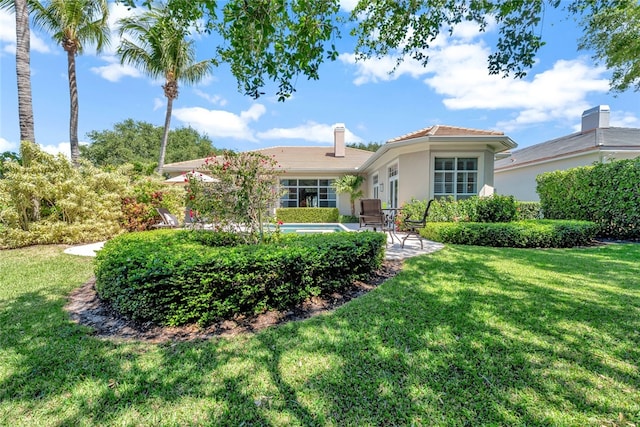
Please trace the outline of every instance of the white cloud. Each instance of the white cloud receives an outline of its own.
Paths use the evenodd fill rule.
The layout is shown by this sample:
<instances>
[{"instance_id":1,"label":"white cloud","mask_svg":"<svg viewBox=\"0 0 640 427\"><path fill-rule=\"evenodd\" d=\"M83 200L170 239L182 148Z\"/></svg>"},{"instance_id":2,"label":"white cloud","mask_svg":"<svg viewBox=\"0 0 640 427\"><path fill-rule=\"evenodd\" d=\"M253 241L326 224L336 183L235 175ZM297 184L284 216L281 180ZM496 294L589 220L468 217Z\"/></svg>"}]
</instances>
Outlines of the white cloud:
<instances>
[{"instance_id":1,"label":"white cloud","mask_svg":"<svg viewBox=\"0 0 640 427\"><path fill-rule=\"evenodd\" d=\"M263 139L294 139L322 143L332 143L334 139L333 130L336 124L331 125L318 123L309 121L304 124L293 128L274 128L264 132L257 133L258 138ZM359 142L363 139L355 135L347 129L345 129L345 142Z\"/></svg>"},{"instance_id":2,"label":"white cloud","mask_svg":"<svg viewBox=\"0 0 640 427\"><path fill-rule=\"evenodd\" d=\"M227 100L222 97L223 96L217 95L211 95L199 89L194 89L194 93L198 96L206 100L215 105L225 106L227 104Z\"/></svg>"},{"instance_id":3,"label":"white cloud","mask_svg":"<svg viewBox=\"0 0 640 427\"><path fill-rule=\"evenodd\" d=\"M356 6L359 0L340 0L340 5L342 9L348 12L351 12Z\"/></svg>"},{"instance_id":4,"label":"white cloud","mask_svg":"<svg viewBox=\"0 0 640 427\"><path fill-rule=\"evenodd\" d=\"M489 110L505 109L518 110L512 117L496 124L501 130L508 131L551 120L572 121L590 106L585 97L593 93L606 93L609 89L608 79L604 78L606 70L601 67L591 67L586 58L556 61L551 68L523 79L489 75L487 68L487 58L490 53L489 47L481 40L469 42L477 35L477 27L465 26L458 28L453 37L440 36L428 51L430 59L426 68L410 58L403 62L393 75L387 75L396 62L391 56L359 62L350 54L343 54L339 56L343 63L356 65L354 85L393 80L405 75L415 78L424 78L424 83L443 98L442 102L450 110L484 109Z\"/></svg>"},{"instance_id":5,"label":"white cloud","mask_svg":"<svg viewBox=\"0 0 640 427\"><path fill-rule=\"evenodd\" d=\"M103 57L110 64L103 66L89 68L91 71L105 79L111 82L118 82L122 78L126 76L135 78L143 76L141 72L135 68L129 65L123 65L118 62L117 58L113 57Z\"/></svg>"},{"instance_id":6,"label":"white cloud","mask_svg":"<svg viewBox=\"0 0 640 427\"><path fill-rule=\"evenodd\" d=\"M16 46L15 14L4 10L0 10L0 43L5 45L2 50L15 56ZM32 52L47 53L51 53L52 49L46 43L44 39L32 28L30 30L30 48Z\"/></svg>"},{"instance_id":7,"label":"white cloud","mask_svg":"<svg viewBox=\"0 0 640 427\"><path fill-rule=\"evenodd\" d=\"M410 77L417 78L427 73L426 69L417 61L408 58L398 65L397 69L392 74L391 72L396 64L396 59L389 56L361 61L356 61L356 55L344 53L339 55L339 60L346 64L357 66L356 77L353 82L357 86L369 83L373 83L396 80L404 75L409 75Z\"/></svg>"},{"instance_id":8,"label":"white cloud","mask_svg":"<svg viewBox=\"0 0 640 427\"><path fill-rule=\"evenodd\" d=\"M7 151L14 152L18 152L19 150L19 144L15 143L16 142L11 142L1 137L0 138L0 153L6 152Z\"/></svg>"},{"instance_id":9,"label":"white cloud","mask_svg":"<svg viewBox=\"0 0 640 427\"><path fill-rule=\"evenodd\" d=\"M249 127L249 122L258 120L266 111L266 108L261 104L252 104L248 110L242 112L238 115L227 111L219 110L210 110L200 107L182 108L173 110L173 116L177 119L192 127L200 132L204 133L211 137L227 137L241 140L256 141L253 131Z\"/></svg>"},{"instance_id":10,"label":"white cloud","mask_svg":"<svg viewBox=\"0 0 640 427\"><path fill-rule=\"evenodd\" d=\"M56 145L41 145L41 149L47 153L54 155L60 154L64 154L66 157L70 158L70 142L62 142Z\"/></svg>"},{"instance_id":11,"label":"white cloud","mask_svg":"<svg viewBox=\"0 0 640 427\"><path fill-rule=\"evenodd\" d=\"M162 98L154 98L154 100L153 111L157 111L159 109L166 107L166 101Z\"/></svg>"},{"instance_id":12,"label":"white cloud","mask_svg":"<svg viewBox=\"0 0 640 427\"><path fill-rule=\"evenodd\" d=\"M610 124L613 127L631 127L640 128L640 118L631 112L619 112L611 111Z\"/></svg>"},{"instance_id":13,"label":"white cloud","mask_svg":"<svg viewBox=\"0 0 640 427\"><path fill-rule=\"evenodd\" d=\"M56 145L55 144L45 145L39 145L44 152L54 155L62 154L66 157L70 159L70 142L61 142ZM83 141L79 141L79 145L89 145L89 142Z\"/></svg>"}]
</instances>

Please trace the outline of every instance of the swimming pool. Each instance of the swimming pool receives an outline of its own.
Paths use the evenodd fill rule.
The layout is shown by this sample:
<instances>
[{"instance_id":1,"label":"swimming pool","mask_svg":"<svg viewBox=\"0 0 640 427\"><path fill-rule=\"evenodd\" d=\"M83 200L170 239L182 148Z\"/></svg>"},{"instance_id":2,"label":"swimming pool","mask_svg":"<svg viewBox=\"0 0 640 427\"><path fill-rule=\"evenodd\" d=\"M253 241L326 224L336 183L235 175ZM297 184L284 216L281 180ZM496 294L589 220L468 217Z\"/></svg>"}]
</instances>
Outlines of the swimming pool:
<instances>
[{"instance_id":1,"label":"swimming pool","mask_svg":"<svg viewBox=\"0 0 640 427\"><path fill-rule=\"evenodd\" d=\"M339 223L288 223L279 225L281 233L296 233L300 234L309 233L326 233L346 231L350 231L347 227ZM274 230L275 226L271 225L269 230Z\"/></svg>"}]
</instances>

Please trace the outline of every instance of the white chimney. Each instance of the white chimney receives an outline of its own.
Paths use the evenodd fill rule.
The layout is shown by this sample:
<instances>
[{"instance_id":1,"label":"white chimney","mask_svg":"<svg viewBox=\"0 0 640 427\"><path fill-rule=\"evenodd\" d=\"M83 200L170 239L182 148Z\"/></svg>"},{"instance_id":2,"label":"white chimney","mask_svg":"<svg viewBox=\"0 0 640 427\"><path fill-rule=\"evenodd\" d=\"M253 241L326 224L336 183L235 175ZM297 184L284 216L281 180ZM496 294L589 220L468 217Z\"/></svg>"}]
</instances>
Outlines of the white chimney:
<instances>
[{"instance_id":1,"label":"white chimney","mask_svg":"<svg viewBox=\"0 0 640 427\"><path fill-rule=\"evenodd\" d=\"M599 128L609 128L610 111L610 107L607 105L600 105L598 106L584 111L582 115L582 124L581 131L584 132L594 129Z\"/></svg>"},{"instance_id":2,"label":"white chimney","mask_svg":"<svg viewBox=\"0 0 640 427\"><path fill-rule=\"evenodd\" d=\"M337 123L334 128L334 157L345 157L345 127L343 123Z\"/></svg>"}]
</instances>

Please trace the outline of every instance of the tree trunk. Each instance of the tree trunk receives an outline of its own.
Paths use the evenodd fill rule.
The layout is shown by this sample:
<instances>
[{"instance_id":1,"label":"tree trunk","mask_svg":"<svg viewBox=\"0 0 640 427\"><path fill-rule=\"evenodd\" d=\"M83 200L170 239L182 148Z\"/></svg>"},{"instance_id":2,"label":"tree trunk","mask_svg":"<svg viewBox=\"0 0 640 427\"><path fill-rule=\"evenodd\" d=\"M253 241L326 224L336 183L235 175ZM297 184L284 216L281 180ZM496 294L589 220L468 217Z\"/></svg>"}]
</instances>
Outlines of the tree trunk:
<instances>
[{"instance_id":1,"label":"tree trunk","mask_svg":"<svg viewBox=\"0 0 640 427\"><path fill-rule=\"evenodd\" d=\"M172 111L173 97L169 96L167 99L167 108L166 112L164 128L163 137L161 143L159 160L158 165L158 173L162 175L163 171L164 164L165 158L165 154L168 141Z\"/></svg>"},{"instance_id":2,"label":"tree trunk","mask_svg":"<svg viewBox=\"0 0 640 427\"><path fill-rule=\"evenodd\" d=\"M21 141L29 141L35 143L34 123L30 74L30 33L28 9L26 0L15 0L16 28L16 71L17 77L18 99L20 138Z\"/></svg>"},{"instance_id":3,"label":"tree trunk","mask_svg":"<svg viewBox=\"0 0 640 427\"><path fill-rule=\"evenodd\" d=\"M68 74L70 97L70 125L69 129L70 133L70 142L71 160L76 168L79 164L78 160L80 155L78 137L78 108L79 110L75 60L75 49L64 49L67 50L68 67Z\"/></svg>"}]
</instances>

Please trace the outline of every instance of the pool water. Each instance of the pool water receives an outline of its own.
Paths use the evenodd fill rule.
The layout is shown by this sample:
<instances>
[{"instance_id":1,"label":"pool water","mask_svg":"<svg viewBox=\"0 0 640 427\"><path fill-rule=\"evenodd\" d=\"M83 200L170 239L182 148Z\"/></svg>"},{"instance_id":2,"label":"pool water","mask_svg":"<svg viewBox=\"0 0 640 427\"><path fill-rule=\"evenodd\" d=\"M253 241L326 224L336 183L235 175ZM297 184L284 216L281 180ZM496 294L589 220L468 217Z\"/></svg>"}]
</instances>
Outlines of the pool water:
<instances>
[{"instance_id":1,"label":"pool water","mask_svg":"<svg viewBox=\"0 0 640 427\"><path fill-rule=\"evenodd\" d=\"M300 234L309 233L326 233L346 231L351 231L346 227L339 223L288 223L280 225L280 232L285 233L296 233ZM274 226L269 227L274 229Z\"/></svg>"}]
</instances>

